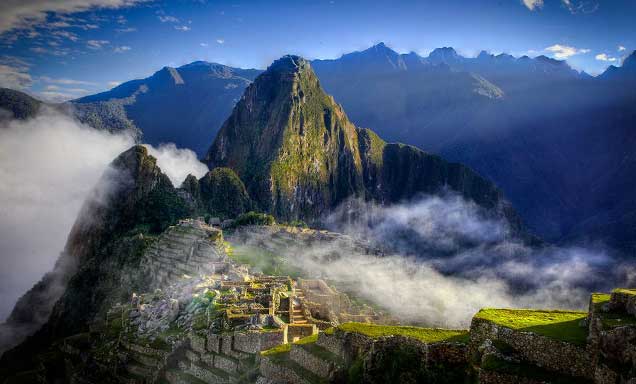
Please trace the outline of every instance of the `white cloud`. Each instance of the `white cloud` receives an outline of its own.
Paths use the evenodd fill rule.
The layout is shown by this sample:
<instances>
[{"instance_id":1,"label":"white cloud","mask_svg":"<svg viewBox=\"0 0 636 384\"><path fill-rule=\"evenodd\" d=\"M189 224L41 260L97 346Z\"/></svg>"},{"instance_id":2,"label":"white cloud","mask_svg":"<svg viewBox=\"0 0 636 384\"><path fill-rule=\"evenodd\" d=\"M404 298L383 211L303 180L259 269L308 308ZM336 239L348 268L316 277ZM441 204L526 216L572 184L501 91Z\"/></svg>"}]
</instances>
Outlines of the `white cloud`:
<instances>
[{"instance_id":1,"label":"white cloud","mask_svg":"<svg viewBox=\"0 0 636 384\"><path fill-rule=\"evenodd\" d=\"M208 44L206 43L200 43L200 46L203 47L208 47Z\"/></svg>"},{"instance_id":2,"label":"white cloud","mask_svg":"<svg viewBox=\"0 0 636 384\"><path fill-rule=\"evenodd\" d=\"M172 143L168 144L162 144L156 148L150 145L144 144L145 147L148 148L150 154L157 159L157 165L161 168L162 172L169 177L174 186L179 187L188 175L192 174L198 178L203 177L208 171L208 167L199 161L196 155L192 150L186 149L179 149Z\"/></svg>"},{"instance_id":3,"label":"white cloud","mask_svg":"<svg viewBox=\"0 0 636 384\"><path fill-rule=\"evenodd\" d=\"M602 54L597 54L595 57L596 60L600 61L611 62L615 62L617 59L613 57L611 57L604 53L600 53Z\"/></svg>"},{"instance_id":4,"label":"white cloud","mask_svg":"<svg viewBox=\"0 0 636 384\"><path fill-rule=\"evenodd\" d=\"M112 88L119 86L122 83L119 81L111 81L107 83L108 86Z\"/></svg>"},{"instance_id":5,"label":"white cloud","mask_svg":"<svg viewBox=\"0 0 636 384\"><path fill-rule=\"evenodd\" d=\"M113 9L133 6L147 0L39 0L4 0L0 2L0 34L13 29L20 28L29 28L34 26L43 24L47 19L48 15L54 13L61 15L102 8Z\"/></svg>"},{"instance_id":6,"label":"white cloud","mask_svg":"<svg viewBox=\"0 0 636 384\"><path fill-rule=\"evenodd\" d=\"M618 46L618 50L619 52L621 51L625 51L626 49L626 47L624 46Z\"/></svg>"},{"instance_id":7,"label":"white cloud","mask_svg":"<svg viewBox=\"0 0 636 384\"><path fill-rule=\"evenodd\" d=\"M34 82L29 72L29 65L21 59L10 56L0 57L0 86L15 89L23 89L29 87Z\"/></svg>"},{"instance_id":8,"label":"white cloud","mask_svg":"<svg viewBox=\"0 0 636 384\"><path fill-rule=\"evenodd\" d=\"M130 46L119 46L114 49L114 52L119 53L123 53L132 49Z\"/></svg>"},{"instance_id":9,"label":"white cloud","mask_svg":"<svg viewBox=\"0 0 636 384\"><path fill-rule=\"evenodd\" d=\"M47 108L34 118L26 121L12 121L0 123L0 176L3 181L0 185L0 253L3 265L0 269L0 321L7 315L15 300L51 269L66 241L70 229L78 214L82 204L110 162L120 153L134 144L133 139L127 135L94 130L55 110Z\"/></svg>"},{"instance_id":10,"label":"white cloud","mask_svg":"<svg viewBox=\"0 0 636 384\"><path fill-rule=\"evenodd\" d=\"M79 39L79 37L75 34L71 32L65 31L61 30L63 31L55 31L51 32L52 35L65 38L74 42L78 41Z\"/></svg>"},{"instance_id":11,"label":"white cloud","mask_svg":"<svg viewBox=\"0 0 636 384\"><path fill-rule=\"evenodd\" d=\"M121 28L115 29L116 32L123 33L128 33L137 31L137 29L133 27L129 27L127 28Z\"/></svg>"},{"instance_id":12,"label":"white cloud","mask_svg":"<svg viewBox=\"0 0 636 384\"><path fill-rule=\"evenodd\" d=\"M562 4L563 4L565 8L573 14L582 13L592 13L598 10L600 3L596 0L562 0Z\"/></svg>"},{"instance_id":13,"label":"white cloud","mask_svg":"<svg viewBox=\"0 0 636 384\"><path fill-rule=\"evenodd\" d=\"M175 26L174 28L177 30L182 31L184 32L192 30L191 29L191 28L187 26Z\"/></svg>"},{"instance_id":14,"label":"white cloud","mask_svg":"<svg viewBox=\"0 0 636 384\"><path fill-rule=\"evenodd\" d=\"M545 48L545 50L553 53L555 58L560 59L566 59L569 57L580 54L585 54L591 51L588 49L581 49L570 46L565 45L555 44L555 45Z\"/></svg>"},{"instance_id":15,"label":"white cloud","mask_svg":"<svg viewBox=\"0 0 636 384\"><path fill-rule=\"evenodd\" d=\"M106 45L110 43L108 40L88 40L87 43L88 48L93 49L102 49L104 45Z\"/></svg>"},{"instance_id":16,"label":"white cloud","mask_svg":"<svg viewBox=\"0 0 636 384\"><path fill-rule=\"evenodd\" d=\"M544 1L542 0L522 0L523 4L530 10L532 11L539 8L543 7Z\"/></svg>"},{"instance_id":17,"label":"white cloud","mask_svg":"<svg viewBox=\"0 0 636 384\"><path fill-rule=\"evenodd\" d=\"M222 45L223 43L224 45L225 41L224 39L217 39L216 41L217 43Z\"/></svg>"},{"instance_id":18,"label":"white cloud","mask_svg":"<svg viewBox=\"0 0 636 384\"><path fill-rule=\"evenodd\" d=\"M163 23L169 22L174 23L178 23L180 20L178 18L171 16L158 15L158 19Z\"/></svg>"}]
</instances>

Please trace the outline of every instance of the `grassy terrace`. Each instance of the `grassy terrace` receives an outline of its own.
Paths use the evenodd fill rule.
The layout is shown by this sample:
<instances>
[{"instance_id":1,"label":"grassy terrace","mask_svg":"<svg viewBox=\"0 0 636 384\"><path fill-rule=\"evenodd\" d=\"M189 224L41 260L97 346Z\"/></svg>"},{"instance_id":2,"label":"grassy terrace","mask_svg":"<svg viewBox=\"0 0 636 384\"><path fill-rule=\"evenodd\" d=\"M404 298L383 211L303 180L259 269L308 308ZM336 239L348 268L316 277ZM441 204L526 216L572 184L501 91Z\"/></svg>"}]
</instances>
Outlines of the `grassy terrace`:
<instances>
[{"instance_id":1,"label":"grassy terrace","mask_svg":"<svg viewBox=\"0 0 636 384\"><path fill-rule=\"evenodd\" d=\"M602 293L592 293L592 303L601 319L604 327L606 328L610 328L627 325L636 325L636 317L623 313L606 312L606 313L600 311L600 306L610 301L611 295ZM636 289L631 289L619 288L612 291L614 293L632 295L636 295Z\"/></svg>"},{"instance_id":2,"label":"grassy terrace","mask_svg":"<svg viewBox=\"0 0 636 384\"><path fill-rule=\"evenodd\" d=\"M456 342L467 343L469 339L468 330L456 330L427 328L404 326L395 326L350 322L341 325L337 328L343 331L358 333L373 338L396 335L414 338L426 343L447 342Z\"/></svg>"},{"instance_id":3,"label":"grassy terrace","mask_svg":"<svg viewBox=\"0 0 636 384\"><path fill-rule=\"evenodd\" d=\"M587 328L580 325L581 320L586 318L587 312L552 310L501 309L482 309L474 316L477 318L487 320L512 329L527 332L531 332L554 339L580 345L585 345L587 336Z\"/></svg>"},{"instance_id":4,"label":"grassy terrace","mask_svg":"<svg viewBox=\"0 0 636 384\"><path fill-rule=\"evenodd\" d=\"M618 293L630 295L636 295L636 289L617 288L612 291L614 293Z\"/></svg>"}]
</instances>

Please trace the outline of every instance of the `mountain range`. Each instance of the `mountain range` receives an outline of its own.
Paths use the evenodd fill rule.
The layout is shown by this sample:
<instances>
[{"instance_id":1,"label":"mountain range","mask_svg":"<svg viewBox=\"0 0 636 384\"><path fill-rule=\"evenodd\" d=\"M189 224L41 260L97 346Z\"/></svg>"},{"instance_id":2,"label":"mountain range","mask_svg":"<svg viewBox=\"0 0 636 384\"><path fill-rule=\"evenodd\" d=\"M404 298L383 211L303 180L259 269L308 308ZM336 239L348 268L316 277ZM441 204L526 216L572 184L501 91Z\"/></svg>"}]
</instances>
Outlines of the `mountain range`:
<instances>
[{"instance_id":1,"label":"mountain range","mask_svg":"<svg viewBox=\"0 0 636 384\"><path fill-rule=\"evenodd\" d=\"M145 147L138 145L124 152L113 161L84 205L71 231L65 248L54 269L20 299L4 326L0 328L0 335L19 331L23 337L37 332L3 357L6 366L31 364L25 356L56 339L82 331L92 319L120 300L124 300L136 290L148 289L139 265L141 254L166 228L182 219L199 216L235 218L252 210L270 213L280 222L319 222L322 217L349 199L361 199L386 204L410 200L421 194L455 193L482 208L486 215L507 220L511 224L512 235L525 235L519 218L498 188L462 164L452 163L408 145L386 143L371 130L356 127L333 98L325 93L309 62L297 56L285 56L275 62L248 87L217 135L205 158L211 170L199 180L190 174L179 187L174 186Z\"/></svg>"},{"instance_id":2,"label":"mountain range","mask_svg":"<svg viewBox=\"0 0 636 384\"><path fill-rule=\"evenodd\" d=\"M365 50L348 54L333 60L313 60L311 65L325 90L343 107L354 124L372 129L385 139L411 144L447 159L465 164L500 187L531 231L550 241L566 241L576 239L600 240L629 253L634 249L633 233L636 227L636 206L632 199L634 162L633 157L635 110L636 54L629 55L619 67L612 66L596 78L575 70L565 62L542 56L532 58L482 52L475 58L463 57L450 47L435 49L426 58L415 53L399 54L382 43ZM164 68L149 78L125 83L110 91L73 101L76 117L94 126L137 130L147 143L175 142L178 146L191 148L203 159L211 142L245 89L261 71L232 68L212 63L196 62L177 68Z\"/></svg>"}]
</instances>

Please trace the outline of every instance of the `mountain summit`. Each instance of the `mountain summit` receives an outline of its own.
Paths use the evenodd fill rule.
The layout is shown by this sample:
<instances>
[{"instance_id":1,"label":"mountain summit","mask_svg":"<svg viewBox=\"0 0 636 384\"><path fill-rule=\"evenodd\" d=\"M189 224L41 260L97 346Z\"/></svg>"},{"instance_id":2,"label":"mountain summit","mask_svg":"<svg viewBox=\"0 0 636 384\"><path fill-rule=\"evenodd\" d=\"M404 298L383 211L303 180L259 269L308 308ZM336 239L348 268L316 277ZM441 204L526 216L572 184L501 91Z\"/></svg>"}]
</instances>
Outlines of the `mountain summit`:
<instances>
[{"instance_id":1,"label":"mountain summit","mask_svg":"<svg viewBox=\"0 0 636 384\"><path fill-rule=\"evenodd\" d=\"M284 220L301 220L315 221L350 197L370 199L382 203L391 203L411 198L420 193L435 193L447 188L489 209L499 210L516 223L516 217L495 186L464 166L450 163L410 146L386 143L370 130L359 128L350 122L342 107L324 92L317 77L308 61L298 56L285 56L275 62L249 86L218 134L205 159L210 168L227 167L233 169L244 182L250 195L262 210L267 211Z\"/></svg>"}]
</instances>

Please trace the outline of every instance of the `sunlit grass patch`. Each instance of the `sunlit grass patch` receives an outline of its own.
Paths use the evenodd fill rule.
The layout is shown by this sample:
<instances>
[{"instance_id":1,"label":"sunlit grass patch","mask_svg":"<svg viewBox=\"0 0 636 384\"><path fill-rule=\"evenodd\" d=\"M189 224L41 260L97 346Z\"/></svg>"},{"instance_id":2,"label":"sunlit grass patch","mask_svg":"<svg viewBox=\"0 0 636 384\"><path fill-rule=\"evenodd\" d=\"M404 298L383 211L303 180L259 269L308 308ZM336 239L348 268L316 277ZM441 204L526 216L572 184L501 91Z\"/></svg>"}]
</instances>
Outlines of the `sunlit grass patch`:
<instances>
[{"instance_id":1,"label":"sunlit grass patch","mask_svg":"<svg viewBox=\"0 0 636 384\"><path fill-rule=\"evenodd\" d=\"M416 339L426 343L447 342L456 342L467 343L469 339L468 330L456 330L432 328L426 328L407 326L393 326L351 322L343 324L338 327L342 331L358 333L373 338L377 338L386 336L399 335Z\"/></svg>"},{"instance_id":2,"label":"sunlit grass patch","mask_svg":"<svg viewBox=\"0 0 636 384\"><path fill-rule=\"evenodd\" d=\"M535 333L544 336L558 340L580 345L586 344L587 328L581 324L581 321L587 317L587 312L556 310L503 309L482 309L474 316L477 318L491 321L499 325L516 330Z\"/></svg>"}]
</instances>

